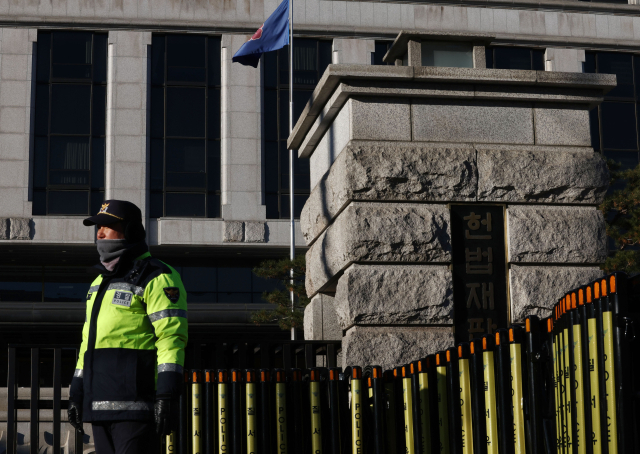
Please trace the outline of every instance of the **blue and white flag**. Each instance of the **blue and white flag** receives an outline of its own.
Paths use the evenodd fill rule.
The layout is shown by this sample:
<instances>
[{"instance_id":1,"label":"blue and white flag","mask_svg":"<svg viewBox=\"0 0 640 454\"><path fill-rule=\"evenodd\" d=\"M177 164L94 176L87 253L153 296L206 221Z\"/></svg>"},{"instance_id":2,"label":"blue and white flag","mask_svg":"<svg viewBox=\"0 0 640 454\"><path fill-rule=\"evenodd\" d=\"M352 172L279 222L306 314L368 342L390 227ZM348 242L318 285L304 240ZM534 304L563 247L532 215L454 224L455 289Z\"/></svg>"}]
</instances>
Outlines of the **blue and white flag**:
<instances>
[{"instance_id":1,"label":"blue and white flag","mask_svg":"<svg viewBox=\"0 0 640 454\"><path fill-rule=\"evenodd\" d=\"M257 67L262 53L277 50L289 44L289 0L283 0L282 2L272 14L255 33L250 40L245 43L232 58L232 62L238 62L242 64Z\"/></svg>"}]
</instances>

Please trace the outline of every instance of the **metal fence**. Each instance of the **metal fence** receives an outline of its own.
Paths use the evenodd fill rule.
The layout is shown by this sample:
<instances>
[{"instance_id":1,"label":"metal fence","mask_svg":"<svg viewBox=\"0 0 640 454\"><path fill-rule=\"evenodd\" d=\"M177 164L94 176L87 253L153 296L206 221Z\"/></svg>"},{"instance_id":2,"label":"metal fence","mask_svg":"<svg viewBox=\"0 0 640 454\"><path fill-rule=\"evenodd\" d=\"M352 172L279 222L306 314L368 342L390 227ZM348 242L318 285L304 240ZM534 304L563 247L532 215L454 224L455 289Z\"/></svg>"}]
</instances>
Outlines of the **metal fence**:
<instances>
[{"instance_id":1,"label":"metal fence","mask_svg":"<svg viewBox=\"0 0 640 454\"><path fill-rule=\"evenodd\" d=\"M68 399L62 397L62 390L70 385L79 350L79 345L26 345L10 344L8 350L7 415L6 454L14 454L18 453L17 438L18 410L29 410L30 453L39 454L40 410L53 410L53 428L51 442L53 452L57 453L61 452L61 418L66 422L63 411L68 408ZM210 368L214 369L251 368L281 368L287 370L294 368L337 367L341 345L341 341L276 341L254 340L231 340L223 342L194 342L187 347L185 358L185 368ZM83 452L83 435L74 431L74 439L69 441L77 454ZM53 392L52 399L42 399L41 386L52 387ZM18 388L29 388L29 397L19 396Z\"/></svg>"}]
</instances>

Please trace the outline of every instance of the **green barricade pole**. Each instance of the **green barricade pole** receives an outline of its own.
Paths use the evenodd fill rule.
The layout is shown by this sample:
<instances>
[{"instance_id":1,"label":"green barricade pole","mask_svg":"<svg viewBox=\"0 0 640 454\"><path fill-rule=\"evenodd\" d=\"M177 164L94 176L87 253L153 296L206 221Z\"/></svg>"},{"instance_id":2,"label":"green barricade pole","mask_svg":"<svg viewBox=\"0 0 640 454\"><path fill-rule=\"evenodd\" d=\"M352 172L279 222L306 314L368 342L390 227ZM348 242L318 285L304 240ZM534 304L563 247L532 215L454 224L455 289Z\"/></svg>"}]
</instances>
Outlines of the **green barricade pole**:
<instances>
[{"instance_id":1,"label":"green barricade pole","mask_svg":"<svg viewBox=\"0 0 640 454\"><path fill-rule=\"evenodd\" d=\"M574 426L576 427L574 443L579 454L587 454L587 423L585 415L584 374L582 348L582 338L579 313L578 310L578 292L573 290L570 294L571 300L571 307L569 312L570 332L571 359L572 385L572 389L574 393L574 399L575 419Z\"/></svg>"},{"instance_id":2,"label":"green barricade pole","mask_svg":"<svg viewBox=\"0 0 640 454\"><path fill-rule=\"evenodd\" d=\"M343 373L339 374L339 383L340 419L341 429L340 427L341 439L341 452L344 454L348 454L352 452L352 421L350 388L351 372L351 368L347 367Z\"/></svg>"},{"instance_id":3,"label":"green barricade pole","mask_svg":"<svg viewBox=\"0 0 640 454\"><path fill-rule=\"evenodd\" d=\"M449 413L447 393L447 379L446 356L446 352L438 352L436 355L437 392L438 411L439 433L440 447L439 452L442 454L450 454L451 450L449 444L450 439L449 428Z\"/></svg>"},{"instance_id":4,"label":"green barricade pole","mask_svg":"<svg viewBox=\"0 0 640 454\"><path fill-rule=\"evenodd\" d=\"M281 369L275 369L274 372L275 382L275 396L276 428L276 438L277 448L276 452L279 454L288 454L287 413L287 400L285 372Z\"/></svg>"},{"instance_id":5,"label":"green barricade pole","mask_svg":"<svg viewBox=\"0 0 640 454\"><path fill-rule=\"evenodd\" d=\"M259 374L259 381L258 385L259 391L259 413L260 417L258 421L258 433L259 445L261 454L271 454L273 446L272 442L271 425L272 408L271 405L271 388L270 371L267 369L260 369Z\"/></svg>"},{"instance_id":6,"label":"green barricade pole","mask_svg":"<svg viewBox=\"0 0 640 454\"><path fill-rule=\"evenodd\" d=\"M245 371L245 411L246 453L249 454L257 454L257 438L256 434L257 430L256 411L257 398L256 391L256 379L255 372L249 369Z\"/></svg>"},{"instance_id":7,"label":"green barricade pole","mask_svg":"<svg viewBox=\"0 0 640 454\"><path fill-rule=\"evenodd\" d=\"M192 454L201 454L202 431L201 424L201 381L200 372L196 370L192 370L191 401L191 423L192 445Z\"/></svg>"},{"instance_id":8,"label":"green barricade pole","mask_svg":"<svg viewBox=\"0 0 640 454\"><path fill-rule=\"evenodd\" d=\"M386 440L385 445L387 454L394 454L398 453L397 448L398 445L397 440L396 420L395 415L397 414L395 393L394 376L393 371L388 370L383 373L384 388L384 396L386 403L386 407L384 411L385 416Z\"/></svg>"},{"instance_id":9,"label":"green barricade pole","mask_svg":"<svg viewBox=\"0 0 640 454\"><path fill-rule=\"evenodd\" d=\"M312 454L323 454L323 443L322 425L320 377L320 371L316 368L310 370L309 396L310 400L311 441L311 450Z\"/></svg>"},{"instance_id":10,"label":"green barricade pole","mask_svg":"<svg viewBox=\"0 0 640 454\"><path fill-rule=\"evenodd\" d=\"M341 454L341 427L340 423L341 419L339 393L339 368L331 368L329 371L329 381L328 385L329 397L329 406L330 424L329 428L330 432L330 454Z\"/></svg>"},{"instance_id":11,"label":"green barricade pole","mask_svg":"<svg viewBox=\"0 0 640 454\"><path fill-rule=\"evenodd\" d=\"M554 316L552 311L552 315L543 322L544 329L546 334L545 339L545 347L548 357L548 363L545 369L545 388L546 392L545 396L548 401L545 410L545 415L549 419L544 426L545 436L545 445L547 454L560 453L560 446L557 441L557 435L560 426L557 408L558 397L558 393L556 367L557 358L555 349L554 322Z\"/></svg>"},{"instance_id":12,"label":"green barricade pole","mask_svg":"<svg viewBox=\"0 0 640 454\"><path fill-rule=\"evenodd\" d=\"M369 379L370 383L372 411L372 430L374 454L386 454L385 446L387 446L385 422L386 398L385 398L382 368L379 366L372 366L371 375Z\"/></svg>"},{"instance_id":13,"label":"green barricade pole","mask_svg":"<svg viewBox=\"0 0 640 454\"><path fill-rule=\"evenodd\" d=\"M543 397L543 386L544 380L542 368L542 338L540 330L541 323L538 317L532 315L525 318L525 337L524 344L526 367L528 371L526 378L528 394L525 397L528 407L529 414L528 419L528 429L529 451L532 454L545 452L543 421L544 410L543 409L543 403L547 401Z\"/></svg>"},{"instance_id":14,"label":"green barricade pole","mask_svg":"<svg viewBox=\"0 0 640 454\"><path fill-rule=\"evenodd\" d=\"M234 454L243 454L242 449L244 443L242 439L244 434L242 429L243 425L241 406L241 392L242 374L240 370L232 369L230 375L231 380L230 382L231 422L230 431L231 429L231 452Z\"/></svg>"},{"instance_id":15,"label":"green barricade pole","mask_svg":"<svg viewBox=\"0 0 640 454\"><path fill-rule=\"evenodd\" d=\"M432 454L431 437L432 439L431 428L430 401L430 393L429 375L431 372L429 367L430 357L416 361L418 390L417 396L419 408L420 432L420 436L419 440L421 448L421 454Z\"/></svg>"},{"instance_id":16,"label":"green barricade pole","mask_svg":"<svg viewBox=\"0 0 640 454\"><path fill-rule=\"evenodd\" d=\"M582 406L583 408L585 425L582 431L586 454L594 454L594 450L593 435L594 431L592 418L591 389L589 353L589 345L588 322L586 300L586 287L581 287L577 292L578 297L576 313L575 317L578 319L578 331L574 332L574 337L579 336L580 341L579 348L580 351L574 351L574 357L580 355L580 372L582 392L580 396L583 402Z\"/></svg>"},{"instance_id":17,"label":"green barricade pole","mask_svg":"<svg viewBox=\"0 0 640 454\"><path fill-rule=\"evenodd\" d=\"M473 443L473 428L472 417L471 394L471 380L469 362L469 343L463 343L458 346L457 358L459 374L459 398L460 418L461 450L462 454L474 454Z\"/></svg>"},{"instance_id":18,"label":"green barricade pole","mask_svg":"<svg viewBox=\"0 0 640 454\"><path fill-rule=\"evenodd\" d=\"M618 454L618 436L616 378L614 363L614 347L613 324L612 314L608 296L608 284L607 279L601 279L600 286L601 295L600 302L602 317L602 329L603 343L606 398L607 428L607 435L609 451L610 454Z\"/></svg>"},{"instance_id":19,"label":"green barricade pole","mask_svg":"<svg viewBox=\"0 0 640 454\"><path fill-rule=\"evenodd\" d=\"M483 381L484 390L485 412L486 448L487 454L500 454L499 426L498 423L496 383L494 354L495 346L494 336L485 334L482 338Z\"/></svg>"},{"instance_id":20,"label":"green barricade pole","mask_svg":"<svg viewBox=\"0 0 640 454\"><path fill-rule=\"evenodd\" d=\"M460 397L459 388L460 390L459 371L457 356L457 350L454 346L446 350L447 384L447 394L449 413L449 430L450 438L449 445L451 454L462 454L462 441L461 424Z\"/></svg>"},{"instance_id":21,"label":"green barricade pole","mask_svg":"<svg viewBox=\"0 0 640 454\"><path fill-rule=\"evenodd\" d=\"M216 444L216 425L214 416L216 404L216 395L214 391L215 385L215 372L207 368L204 372L204 411L202 427L204 443L204 453L209 454L214 453L214 447Z\"/></svg>"},{"instance_id":22,"label":"green barricade pole","mask_svg":"<svg viewBox=\"0 0 640 454\"><path fill-rule=\"evenodd\" d=\"M472 420L473 432L473 441L474 453L479 454L487 454L487 437L485 417L485 396L483 370L483 342L481 338L471 339L469 346L469 366L471 397Z\"/></svg>"},{"instance_id":23,"label":"green barricade pole","mask_svg":"<svg viewBox=\"0 0 640 454\"><path fill-rule=\"evenodd\" d=\"M218 454L227 454L230 452L228 435L229 429L228 384L228 375L226 370L218 370L217 375L217 388L218 402L216 415L218 432Z\"/></svg>"},{"instance_id":24,"label":"green barricade pole","mask_svg":"<svg viewBox=\"0 0 640 454\"><path fill-rule=\"evenodd\" d=\"M402 379L403 401L404 431L406 450L406 454L416 454L415 445L414 429L413 406L413 393L411 375L409 364L401 367Z\"/></svg>"},{"instance_id":25,"label":"green barricade pole","mask_svg":"<svg viewBox=\"0 0 640 454\"><path fill-rule=\"evenodd\" d=\"M524 410L525 378L524 367L522 359L522 347L523 335L520 326L512 326L509 331L510 370L512 395L511 403L513 418L513 443L515 452L524 454L529 452L526 441L525 418Z\"/></svg>"},{"instance_id":26,"label":"green barricade pole","mask_svg":"<svg viewBox=\"0 0 640 454\"><path fill-rule=\"evenodd\" d=\"M514 431L513 433L514 423L512 409L510 358L509 342L507 329L499 329L495 335L495 355L494 359L495 363L497 399L499 418L499 433L500 445L499 443L500 454L514 454Z\"/></svg>"},{"instance_id":27,"label":"green barricade pole","mask_svg":"<svg viewBox=\"0 0 640 454\"><path fill-rule=\"evenodd\" d=\"M351 422L352 444L352 454L363 454L363 409L363 394L365 390L362 383L362 372L361 368L357 366L352 366L350 386L351 384Z\"/></svg>"}]
</instances>

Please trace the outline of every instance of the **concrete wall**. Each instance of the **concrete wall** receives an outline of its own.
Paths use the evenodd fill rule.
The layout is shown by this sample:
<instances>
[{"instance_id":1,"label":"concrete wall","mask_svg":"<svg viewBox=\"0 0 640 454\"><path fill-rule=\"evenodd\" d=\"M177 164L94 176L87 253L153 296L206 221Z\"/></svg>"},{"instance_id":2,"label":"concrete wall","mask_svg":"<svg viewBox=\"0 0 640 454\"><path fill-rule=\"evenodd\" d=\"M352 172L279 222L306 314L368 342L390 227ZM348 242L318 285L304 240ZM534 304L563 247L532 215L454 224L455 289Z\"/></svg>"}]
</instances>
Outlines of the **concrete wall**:
<instances>
[{"instance_id":1,"label":"concrete wall","mask_svg":"<svg viewBox=\"0 0 640 454\"><path fill-rule=\"evenodd\" d=\"M37 30L32 28L1 28L0 33L0 163L0 216L11 217L22 217L31 215L31 206L29 194L30 152L31 128L34 111L31 101L35 88L32 83L35 43L37 36Z\"/></svg>"}]
</instances>

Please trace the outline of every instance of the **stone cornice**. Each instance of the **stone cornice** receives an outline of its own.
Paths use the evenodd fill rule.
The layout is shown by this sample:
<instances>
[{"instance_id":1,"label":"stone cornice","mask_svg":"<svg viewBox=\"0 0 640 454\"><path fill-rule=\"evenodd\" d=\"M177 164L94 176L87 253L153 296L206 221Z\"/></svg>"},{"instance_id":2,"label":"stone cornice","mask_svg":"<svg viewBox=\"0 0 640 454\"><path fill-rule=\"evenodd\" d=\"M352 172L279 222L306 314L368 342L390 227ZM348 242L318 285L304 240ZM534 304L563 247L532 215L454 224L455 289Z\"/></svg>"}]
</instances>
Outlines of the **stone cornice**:
<instances>
[{"instance_id":1,"label":"stone cornice","mask_svg":"<svg viewBox=\"0 0 640 454\"><path fill-rule=\"evenodd\" d=\"M442 97L466 99L506 101L510 100L594 105L602 101L602 96L616 85L616 75L568 73L539 71L422 67L370 66L362 65L329 65L313 93L288 139L287 147L299 150L299 157L308 158L342 107L351 96L386 96L416 98L435 98Z\"/></svg>"}]
</instances>

